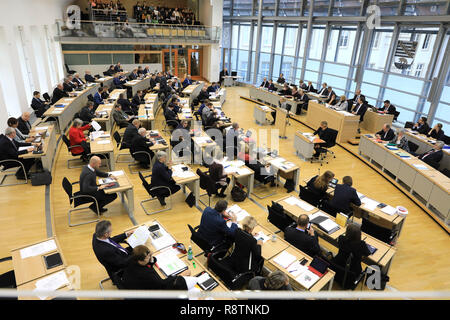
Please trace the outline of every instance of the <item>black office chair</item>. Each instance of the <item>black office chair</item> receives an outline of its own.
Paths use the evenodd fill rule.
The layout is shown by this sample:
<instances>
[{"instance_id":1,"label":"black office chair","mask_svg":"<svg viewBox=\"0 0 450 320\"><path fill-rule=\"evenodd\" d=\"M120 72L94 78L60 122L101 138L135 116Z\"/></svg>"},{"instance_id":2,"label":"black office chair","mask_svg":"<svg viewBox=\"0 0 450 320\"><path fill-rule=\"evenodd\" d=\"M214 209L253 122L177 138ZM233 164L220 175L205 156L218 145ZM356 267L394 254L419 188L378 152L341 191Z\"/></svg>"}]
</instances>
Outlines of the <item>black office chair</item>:
<instances>
[{"instance_id":1,"label":"black office chair","mask_svg":"<svg viewBox=\"0 0 450 320\"><path fill-rule=\"evenodd\" d=\"M328 165L327 153L328 154L329 153L334 156L333 157L333 158L337 158L334 152L329 149L333 147L336 145L336 140L338 133L338 131L330 128L327 129L330 130L331 136L330 134L330 139L326 142L324 146L321 146L319 160L317 161L321 163L321 167L323 164L324 159ZM312 158L311 163L314 162Z\"/></svg>"},{"instance_id":2,"label":"black office chair","mask_svg":"<svg viewBox=\"0 0 450 320\"><path fill-rule=\"evenodd\" d=\"M94 99L92 94L89 94L87 97L88 101L94 102Z\"/></svg>"},{"instance_id":3,"label":"black office chair","mask_svg":"<svg viewBox=\"0 0 450 320\"><path fill-rule=\"evenodd\" d=\"M62 181L62 186L69 198L70 208L68 211L68 223L70 227L99 221L100 213L98 203L96 198L90 195L83 194L82 195L80 191L73 193L73 185L80 183L78 182L71 183L65 176ZM84 210L89 209L88 207L78 208L77 207L83 204L93 203L91 202L95 203L97 211L97 219L84 222L76 224L71 224L71 212Z\"/></svg>"},{"instance_id":4,"label":"black office chair","mask_svg":"<svg viewBox=\"0 0 450 320\"><path fill-rule=\"evenodd\" d=\"M6 159L4 160L0 160L0 174L2 174L2 178L0 182L0 187L18 185L23 184L27 184L28 182L28 178L25 172L25 168L23 164L23 163L18 160L14 159ZM25 180L18 180L14 183L4 184L5 179L9 176L15 175L20 168L22 169L25 174Z\"/></svg>"},{"instance_id":5,"label":"black office chair","mask_svg":"<svg viewBox=\"0 0 450 320\"><path fill-rule=\"evenodd\" d=\"M440 166L440 163L435 161L429 160L427 160L426 163L435 169L438 170Z\"/></svg>"},{"instance_id":6,"label":"black office chair","mask_svg":"<svg viewBox=\"0 0 450 320\"><path fill-rule=\"evenodd\" d=\"M372 222L368 219L363 217L362 220L361 231L370 235L390 245L395 245L395 243L398 233L398 231L389 229L378 225Z\"/></svg>"},{"instance_id":7,"label":"black office chair","mask_svg":"<svg viewBox=\"0 0 450 320\"><path fill-rule=\"evenodd\" d=\"M446 145L450 145L450 137L446 135L444 135L442 140Z\"/></svg>"},{"instance_id":8,"label":"black office chair","mask_svg":"<svg viewBox=\"0 0 450 320\"><path fill-rule=\"evenodd\" d=\"M79 153L73 153L72 149L76 147L83 147L80 145L75 145L71 146L70 143L69 139L63 133L61 136L63 141L65 144L68 150L68 153L74 157L82 156L83 152ZM75 166L70 166L70 163L74 161L80 162L78 161L81 159L68 159L67 162L67 166L69 169L76 168L80 168L84 165L83 164ZM90 157L89 156L90 154L86 156Z\"/></svg>"},{"instance_id":9,"label":"black office chair","mask_svg":"<svg viewBox=\"0 0 450 320\"><path fill-rule=\"evenodd\" d=\"M71 75L75 73L77 72L74 70L70 70L69 66L66 64L65 63L65 68L67 73Z\"/></svg>"},{"instance_id":10,"label":"black office chair","mask_svg":"<svg viewBox=\"0 0 450 320\"><path fill-rule=\"evenodd\" d=\"M409 146L410 153L414 154L417 150L419 147L419 145L418 145L413 142L408 140L408 148Z\"/></svg>"},{"instance_id":11,"label":"black office chair","mask_svg":"<svg viewBox=\"0 0 450 320\"><path fill-rule=\"evenodd\" d=\"M205 257L206 257L215 252L219 250L223 252L228 246L225 241L220 244L215 246L211 246L197 231L199 229L199 225L194 228L189 224L187 225L191 233L191 237L190 238L193 243L194 243L203 250L203 253ZM201 253L196 256L203 254Z\"/></svg>"},{"instance_id":12,"label":"black office chair","mask_svg":"<svg viewBox=\"0 0 450 320\"><path fill-rule=\"evenodd\" d=\"M441 172L446 176L449 178L450 178L450 170L446 168L444 168Z\"/></svg>"},{"instance_id":13,"label":"black office chair","mask_svg":"<svg viewBox=\"0 0 450 320\"><path fill-rule=\"evenodd\" d=\"M140 204L144 211L147 215L151 215L157 213L169 210L171 210L172 206L171 191L169 187L163 186L151 186L146 180L146 178L151 177L151 175L144 176L141 172L138 172L140 178L142 182L142 184L144 188L150 196L151 198L141 201ZM147 211L143 204L147 202L150 202L158 200L157 198L159 190L167 190L169 193L169 205L165 208L155 211Z\"/></svg>"},{"instance_id":14,"label":"black office chair","mask_svg":"<svg viewBox=\"0 0 450 320\"><path fill-rule=\"evenodd\" d=\"M116 160L116 163L134 163L134 160L129 152L121 152L123 153L118 153ZM119 150L128 149L129 149L129 146L122 142L122 138L119 133L118 131L115 131L113 135L114 140L116 141L116 145ZM129 156L130 158L129 160L125 160L119 161L119 158L122 156Z\"/></svg>"},{"instance_id":15,"label":"black office chair","mask_svg":"<svg viewBox=\"0 0 450 320\"><path fill-rule=\"evenodd\" d=\"M336 208L329 204L328 200L323 200L320 205L320 209L325 212L334 217L336 217L337 213L341 211L340 210ZM349 214L349 218L352 213L351 211Z\"/></svg>"},{"instance_id":16,"label":"black office chair","mask_svg":"<svg viewBox=\"0 0 450 320\"><path fill-rule=\"evenodd\" d=\"M206 191L206 194L202 194L199 196L199 200L203 205L207 206L211 206L211 196L217 194L217 189L216 184L207 173L202 171L201 171L199 167L196 172L198 176L199 174L200 180L200 187L201 189ZM208 205L201 200L201 197L207 195L208 197Z\"/></svg>"},{"instance_id":17,"label":"black office chair","mask_svg":"<svg viewBox=\"0 0 450 320\"><path fill-rule=\"evenodd\" d=\"M363 279L365 280L367 275L366 270L368 269L363 270L360 274L356 274L350 270L351 262L353 256L351 252L344 267L332 261L328 261L330 264L330 269L336 272L334 280L345 290L354 290ZM360 289L363 290L363 284ZM364 284L366 281L361 282Z\"/></svg>"},{"instance_id":18,"label":"black office chair","mask_svg":"<svg viewBox=\"0 0 450 320\"><path fill-rule=\"evenodd\" d=\"M43 94L43 98L44 98L46 102L50 102L51 100L51 98L49 94L47 93L49 92L47 92Z\"/></svg>"},{"instance_id":19,"label":"black office chair","mask_svg":"<svg viewBox=\"0 0 450 320\"><path fill-rule=\"evenodd\" d=\"M130 154L132 155L133 159L136 159L136 155L140 155L139 154L146 156L144 157L148 157L149 165L151 165L151 159L152 161L151 155L149 152L145 151L137 151L133 153L132 154L130 149ZM137 172L132 170L132 167L135 167L140 165L140 162L136 160L132 163L128 164L128 167L131 174L135 174ZM144 172L151 171L151 168L148 169L136 171L139 172Z\"/></svg>"},{"instance_id":20,"label":"black office chair","mask_svg":"<svg viewBox=\"0 0 450 320\"><path fill-rule=\"evenodd\" d=\"M413 122L406 121L408 122L405 122L404 128L411 128L415 125L414 124Z\"/></svg>"},{"instance_id":21,"label":"black office chair","mask_svg":"<svg viewBox=\"0 0 450 320\"><path fill-rule=\"evenodd\" d=\"M274 233L278 233L285 230L288 226L292 226L296 225L296 222L290 217L285 214L282 205L279 204L272 201L272 205L271 206L267 206L268 210L268 221L278 228L280 230Z\"/></svg>"},{"instance_id":22,"label":"black office chair","mask_svg":"<svg viewBox=\"0 0 450 320\"><path fill-rule=\"evenodd\" d=\"M308 187L299 185L300 189L299 195L301 199L316 207L319 207L320 204L322 199L321 196L315 193L308 188Z\"/></svg>"},{"instance_id":23,"label":"black office chair","mask_svg":"<svg viewBox=\"0 0 450 320\"><path fill-rule=\"evenodd\" d=\"M398 117L400 114L400 112L398 111L394 111L394 115L393 122L396 122L398 118Z\"/></svg>"},{"instance_id":24,"label":"black office chair","mask_svg":"<svg viewBox=\"0 0 450 320\"><path fill-rule=\"evenodd\" d=\"M15 279L15 274L14 270L10 270L0 275L0 288L6 288L13 289L17 287ZM12 258L10 255L9 257L5 257L0 259L0 263L3 262L12 260Z\"/></svg>"},{"instance_id":25,"label":"black office chair","mask_svg":"<svg viewBox=\"0 0 450 320\"><path fill-rule=\"evenodd\" d=\"M250 271L242 273L237 273L235 272L225 264L223 262L223 257L227 251L225 250L212 253L208 260L208 268L218 276L230 290L239 290L245 285L255 276L254 272Z\"/></svg>"}]
</instances>

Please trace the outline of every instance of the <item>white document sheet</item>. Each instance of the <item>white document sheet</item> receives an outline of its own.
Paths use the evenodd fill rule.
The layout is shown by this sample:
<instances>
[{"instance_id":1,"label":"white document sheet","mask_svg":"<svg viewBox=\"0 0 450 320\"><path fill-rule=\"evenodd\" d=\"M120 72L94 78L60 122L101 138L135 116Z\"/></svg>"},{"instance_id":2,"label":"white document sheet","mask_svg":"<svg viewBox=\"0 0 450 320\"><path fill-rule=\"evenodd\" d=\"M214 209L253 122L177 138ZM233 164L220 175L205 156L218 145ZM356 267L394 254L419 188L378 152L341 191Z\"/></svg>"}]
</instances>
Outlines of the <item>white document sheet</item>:
<instances>
[{"instance_id":1,"label":"white document sheet","mask_svg":"<svg viewBox=\"0 0 450 320\"><path fill-rule=\"evenodd\" d=\"M339 227L335 222L330 219L328 219L319 224L321 225L320 226L326 230L328 233L331 230L337 228L335 227L339 228Z\"/></svg>"},{"instance_id":2,"label":"white document sheet","mask_svg":"<svg viewBox=\"0 0 450 320\"><path fill-rule=\"evenodd\" d=\"M186 264L176 256L173 252L174 251L164 251L154 256L157 258L157 264L159 268L163 271L165 275L169 276L186 267Z\"/></svg>"},{"instance_id":3,"label":"white document sheet","mask_svg":"<svg viewBox=\"0 0 450 320\"><path fill-rule=\"evenodd\" d=\"M105 140L100 140L96 143L101 144L107 144L111 143L111 141L107 139Z\"/></svg>"},{"instance_id":4,"label":"white document sheet","mask_svg":"<svg viewBox=\"0 0 450 320\"><path fill-rule=\"evenodd\" d=\"M36 289L34 290L46 290L53 291L64 286L69 285L69 281L66 274L64 270L63 271L57 272L48 276L37 281L36 282ZM39 297L42 301L48 297L43 295L39 295Z\"/></svg>"},{"instance_id":5,"label":"white document sheet","mask_svg":"<svg viewBox=\"0 0 450 320\"><path fill-rule=\"evenodd\" d=\"M22 146L18 148L19 153L20 152L28 149L30 146Z\"/></svg>"},{"instance_id":6,"label":"white document sheet","mask_svg":"<svg viewBox=\"0 0 450 320\"><path fill-rule=\"evenodd\" d=\"M361 201L364 205L365 208L372 211L376 209L376 207L380 203L367 197L365 197L361 199Z\"/></svg>"},{"instance_id":7,"label":"white document sheet","mask_svg":"<svg viewBox=\"0 0 450 320\"><path fill-rule=\"evenodd\" d=\"M247 168L240 168L237 170L237 174L240 175L245 175L250 174L250 170Z\"/></svg>"},{"instance_id":8,"label":"white document sheet","mask_svg":"<svg viewBox=\"0 0 450 320\"><path fill-rule=\"evenodd\" d=\"M274 262L275 262L281 266L286 269L292 263L297 259L296 257L285 251L282 252L282 253L277 256L274 260Z\"/></svg>"},{"instance_id":9,"label":"white document sheet","mask_svg":"<svg viewBox=\"0 0 450 320\"><path fill-rule=\"evenodd\" d=\"M393 215L397 213L397 209L391 206L387 205L387 206L381 209L381 211L389 215Z\"/></svg>"},{"instance_id":10,"label":"white document sheet","mask_svg":"<svg viewBox=\"0 0 450 320\"><path fill-rule=\"evenodd\" d=\"M307 289L311 288L319 279L320 277L314 273L308 270L307 270L298 277L296 279L301 285Z\"/></svg>"},{"instance_id":11,"label":"white document sheet","mask_svg":"<svg viewBox=\"0 0 450 320\"><path fill-rule=\"evenodd\" d=\"M297 260L288 267L287 270L292 276L296 278L309 269L307 267L300 264L300 261Z\"/></svg>"},{"instance_id":12,"label":"white document sheet","mask_svg":"<svg viewBox=\"0 0 450 320\"><path fill-rule=\"evenodd\" d=\"M150 235L150 233L147 226L139 226L127 240L127 243L133 248L134 248L139 245L144 245L147 241Z\"/></svg>"},{"instance_id":13,"label":"white document sheet","mask_svg":"<svg viewBox=\"0 0 450 320\"><path fill-rule=\"evenodd\" d=\"M26 259L26 258L35 256L40 255L44 253L53 251L57 249L56 243L52 238L51 240L45 241L20 250L20 254L22 259Z\"/></svg>"},{"instance_id":14,"label":"white document sheet","mask_svg":"<svg viewBox=\"0 0 450 320\"><path fill-rule=\"evenodd\" d=\"M101 130L101 127L94 119L91 123L91 124L95 131L97 131Z\"/></svg>"},{"instance_id":15,"label":"white document sheet","mask_svg":"<svg viewBox=\"0 0 450 320\"><path fill-rule=\"evenodd\" d=\"M263 242L264 243L271 238L262 231L259 232L253 237L257 240L262 240Z\"/></svg>"},{"instance_id":16,"label":"white document sheet","mask_svg":"<svg viewBox=\"0 0 450 320\"><path fill-rule=\"evenodd\" d=\"M110 172L108 173L116 177L119 176L120 176L124 174L124 171L122 170L118 170L120 171L116 171Z\"/></svg>"}]
</instances>

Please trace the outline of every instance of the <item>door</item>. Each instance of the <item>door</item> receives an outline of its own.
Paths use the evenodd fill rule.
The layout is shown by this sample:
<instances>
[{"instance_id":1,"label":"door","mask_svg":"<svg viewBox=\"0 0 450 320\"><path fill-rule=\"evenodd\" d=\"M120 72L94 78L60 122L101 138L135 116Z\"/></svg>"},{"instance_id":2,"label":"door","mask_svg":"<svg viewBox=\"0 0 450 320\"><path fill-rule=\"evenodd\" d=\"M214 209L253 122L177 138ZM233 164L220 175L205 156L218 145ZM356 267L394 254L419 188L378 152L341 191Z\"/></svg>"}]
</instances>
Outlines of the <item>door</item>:
<instances>
[{"instance_id":1,"label":"door","mask_svg":"<svg viewBox=\"0 0 450 320\"><path fill-rule=\"evenodd\" d=\"M202 80L202 49L188 49L188 71L191 76L193 80Z\"/></svg>"},{"instance_id":2,"label":"door","mask_svg":"<svg viewBox=\"0 0 450 320\"><path fill-rule=\"evenodd\" d=\"M172 62L172 72L175 76L179 77L177 68L178 54L178 50L176 49L172 49L172 55L170 60L170 50L168 49L164 49L162 50L163 54L162 67L162 71L166 72L170 70L170 62Z\"/></svg>"}]
</instances>

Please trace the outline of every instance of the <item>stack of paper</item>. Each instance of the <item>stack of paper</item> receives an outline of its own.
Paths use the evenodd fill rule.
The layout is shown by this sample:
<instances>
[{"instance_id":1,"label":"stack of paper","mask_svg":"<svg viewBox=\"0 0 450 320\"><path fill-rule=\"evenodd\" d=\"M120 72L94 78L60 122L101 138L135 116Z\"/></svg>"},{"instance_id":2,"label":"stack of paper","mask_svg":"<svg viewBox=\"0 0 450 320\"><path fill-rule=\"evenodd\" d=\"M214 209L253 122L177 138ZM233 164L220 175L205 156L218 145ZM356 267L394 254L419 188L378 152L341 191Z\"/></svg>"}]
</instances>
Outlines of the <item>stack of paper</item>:
<instances>
[{"instance_id":1,"label":"stack of paper","mask_svg":"<svg viewBox=\"0 0 450 320\"><path fill-rule=\"evenodd\" d=\"M124 174L124 171L122 170L117 171L110 172L108 173L116 177L120 176Z\"/></svg>"},{"instance_id":2,"label":"stack of paper","mask_svg":"<svg viewBox=\"0 0 450 320\"><path fill-rule=\"evenodd\" d=\"M105 178L97 180L100 182L98 183L102 185L105 184L114 183L115 181L114 179L110 178Z\"/></svg>"},{"instance_id":3,"label":"stack of paper","mask_svg":"<svg viewBox=\"0 0 450 320\"><path fill-rule=\"evenodd\" d=\"M319 279L320 277L314 273L309 270L307 270L298 277L296 279L304 288L308 289L312 287Z\"/></svg>"},{"instance_id":4,"label":"stack of paper","mask_svg":"<svg viewBox=\"0 0 450 320\"><path fill-rule=\"evenodd\" d=\"M307 270L308 270L308 267L304 266L299 263L301 262L297 260L288 267L287 270L292 276L296 278L299 276Z\"/></svg>"},{"instance_id":5,"label":"stack of paper","mask_svg":"<svg viewBox=\"0 0 450 320\"><path fill-rule=\"evenodd\" d=\"M159 233L161 236L157 237L158 238L152 236L150 233L152 245L154 246L156 250L159 250L172 245L176 242L174 238L163 229L161 225L158 226L160 226Z\"/></svg>"},{"instance_id":6,"label":"stack of paper","mask_svg":"<svg viewBox=\"0 0 450 320\"><path fill-rule=\"evenodd\" d=\"M22 146L18 148L18 152L25 151L26 150L31 146Z\"/></svg>"},{"instance_id":7,"label":"stack of paper","mask_svg":"<svg viewBox=\"0 0 450 320\"><path fill-rule=\"evenodd\" d=\"M248 168L244 167L245 168L238 168L237 170L237 174L240 175L246 175L251 173L251 172Z\"/></svg>"},{"instance_id":8,"label":"stack of paper","mask_svg":"<svg viewBox=\"0 0 450 320\"><path fill-rule=\"evenodd\" d=\"M181 270L186 269L186 264L181 260L172 252L174 251L164 251L159 254L155 255L155 257L157 261L158 266L165 275L168 276L178 273Z\"/></svg>"},{"instance_id":9,"label":"stack of paper","mask_svg":"<svg viewBox=\"0 0 450 320\"><path fill-rule=\"evenodd\" d=\"M147 241L150 235L150 232L146 226L139 226L127 240L127 243L133 248L134 248L139 245L144 245Z\"/></svg>"},{"instance_id":10,"label":"stack of paper","mask_svg":"<svg viewBox=\"0 0 450 320\"><path fill-rule=\"evenodd\" d=\"M389 215L393 215L397 213L397 209L391 206L387 205L387 206L381 209L381 211Z\"/></svg>"},{"instance_id":11,"label":"stack of paper","mask_svg":"<svg viewBox=\"0 0 450 320\"><path fill-rule=\"evenodd\" d=\"M322 216L326 218L328 218L328 217L324 212L320 211L316 212L315 213L310 215L309 218L310 221L317 217Z\"/></svg>"},{"instance_id":12,"label":"stack of paper","mask_svg":"<svg viewBox=\"0 0 450 320\"><path fill-rule=\"evenodd\" d=\"M361 198L365 197L365 195L357 191L357 194L360 199L363 199Z\"/></svg>"},{"instance_id":13,"label":"stack of paper","mask_svg":"<svg viewBox=\"0 0 450 320\"><path fill-rule=\"evenodd\" d=\"M42 129L42 131L47 130L48 130L48 126L44 126L40 127L36 127L35 130L37 131L41 131Z\"/></svg>"},{"instance_id":14,"label":"stack of paper","mask_svg":"<svg viewBox=\"0 0 450 320\"><path fill-rule=\"evenodd\" d=\"M295 205L308 212L314 209L315 207L304 201L292 196L292 197L289 198L285 200L288 204L293 205Z\"/></svg>"},{"instance_id":15,"label":"stack of paper","mask_svg":"<svg viewBox=\"0 0 450 320\"><path fill-rule=\"evenodd\" d=\"M271 238L262 231L259 232L253 237L258 240L262 240L263 242L264 243Z\"/></svg>"},{"instance_id":16,"label":"stack of paper","mask_svg":"<svg viewBox=\"0 0 450 320\"><path fill-rule=\"evenodd\" d=\"M107 144L111 143L111 141L107 139L103 140L100 140L96 143L101 144Z\"/></svg>"},{"instance_id":17,"label":"stack of paper","mask_svg":"<svg viewBox=\"0 0 450 320\"><path fill-rule=\"evenodd\" d=\"M297 258L291 254L286 251L283 251L282 253L277 256L274 260L274 262L275 262L284 268L288 268L290 264L292 264Z\"/></svg>"},{"instance_id":18,"label":"stack of paper","mask_svg":"<svg viewBox=\"0 0 450 320\"><path fill-rule=\"evenodd\" d=\"M34 290L44 290L53 291L58 289L64 286L69 285L69 281L65 272L66 271L61 271L52 274L48 276L37 281L36 282L36 289ZM42 301L48 297L40 294L39 293L39 297Z\"/></svg>"},{"instance_id":19,"label":"stack of paper","mask_svg":"<svg viewBox=\"0 0 450 320\"><path fill-rule=\"evenodd\" d=\"M365 208L372 211L375 210L375 209L379 203L380 202L378 202L367 197L365 197L361 199L361 201L364 205Z\"/></svg>"},{"instance_id":20,"label":"stack of paper","mask_svg":"<svg viewBox=\"0 0 450 320\"><path fill-rule=\"evenodd\" d=\"M39 255L56 250L57 248L55 241L53 240L54 239L43 242L34 245L20 250L20 254L22 259L26 259L26 258L35 256Z\"/></svg>"}]
</instances>

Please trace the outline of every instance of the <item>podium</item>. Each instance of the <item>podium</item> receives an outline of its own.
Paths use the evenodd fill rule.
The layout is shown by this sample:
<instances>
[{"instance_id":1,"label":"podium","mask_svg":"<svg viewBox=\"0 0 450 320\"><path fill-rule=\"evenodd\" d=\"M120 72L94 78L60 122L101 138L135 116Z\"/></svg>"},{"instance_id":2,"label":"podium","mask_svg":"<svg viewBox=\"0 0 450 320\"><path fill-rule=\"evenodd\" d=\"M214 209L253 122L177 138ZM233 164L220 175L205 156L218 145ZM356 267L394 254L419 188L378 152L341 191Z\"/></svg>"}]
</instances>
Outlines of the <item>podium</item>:
<instances>
[{"instance_id":1,"label":"podium","mask_svg":"<svg viewBox=\"0 0 450 320\"><path fill-rule=\"evenodd\" d=\"M280 108L276 108L276 120L275 125L279 130L279 137L283 139L287 139L286 132L286 128L288 120L288 111L284 109Z\"/></svg>"}]
</instances>

